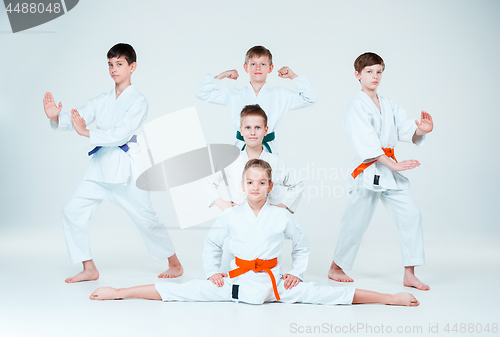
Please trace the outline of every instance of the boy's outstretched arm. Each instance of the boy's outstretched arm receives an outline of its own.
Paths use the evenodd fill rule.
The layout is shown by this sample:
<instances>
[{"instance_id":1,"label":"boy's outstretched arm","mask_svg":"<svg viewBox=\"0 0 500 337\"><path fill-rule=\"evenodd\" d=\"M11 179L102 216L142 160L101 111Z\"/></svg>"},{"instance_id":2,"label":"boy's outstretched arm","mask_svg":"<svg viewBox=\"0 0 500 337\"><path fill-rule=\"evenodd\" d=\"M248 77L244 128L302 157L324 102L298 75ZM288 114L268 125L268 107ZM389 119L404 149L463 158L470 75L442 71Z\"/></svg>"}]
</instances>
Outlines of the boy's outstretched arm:
<instances>
[{"instance_id":1,"label":"boy's outstretched arm","mask_svg":"<svg viewBox=\"0 0 500 337\"><path fill-rule=\"evenodd\" d=\"M223 72L214 78L218 79L222 79L226 78L236 80L239 76L239 75L236 69L232 69L234 70L230 70Z\"/></svg>"},{"instance_id":2,"label":"boy's outstretched arm","mask_svg":"<svg viewBox=\"0 0 500 337\"><path fill-rule=\"evenodd\" d=\"M299 77L287 66L285 66L278 70L278 76L282 78L286 78L293 79L297 77Z\"/></svg>"},{"instance_id":3,"label":"boy's outstretched arm","mask_svg":"<svg viewBox=\"0 0 500 337\"><path fill-rule=\"evenodd\" d=\"M430 114L422 110L421 115L421 120L420 124L416 119L415 121L417 128L413 136L412 140L414 143L419 140L418 139L417 137L421 137L426 134L431 132L433 129L433 122L432 118Z\"/></svg>"},{"instance_id":4,"label":"boy's outstretched arm","mask_svg":"<svg viewBox=\"0 0 500 337\"><path fill-rule=\"evenodd\" d=\"M58 106L56 106L55 102L51 93L50 92L46 92L46 93L43 100L44 110L46 114L47 117L57 123L58 123L58 116L62 109L62 104L60 101Z\"/></svg>"}]
</instances>

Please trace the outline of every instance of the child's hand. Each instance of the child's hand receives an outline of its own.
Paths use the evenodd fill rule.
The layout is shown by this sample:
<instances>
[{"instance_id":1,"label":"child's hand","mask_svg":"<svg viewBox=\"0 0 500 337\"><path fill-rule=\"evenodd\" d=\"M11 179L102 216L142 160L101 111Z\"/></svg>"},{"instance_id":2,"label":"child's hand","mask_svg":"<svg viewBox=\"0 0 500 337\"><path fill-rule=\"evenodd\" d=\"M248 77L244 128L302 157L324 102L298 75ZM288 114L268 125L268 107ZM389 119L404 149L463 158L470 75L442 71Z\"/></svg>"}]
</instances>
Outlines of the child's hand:
<instances>
[{"instance_id":1,"label":"child's hand","mask_svg":"<svg viewBox=\"0 0 500 337\"><path fill-rule=\"evenodd\" d=\"M62 108L62 104L60 101L58 106L57 107L55 103L52 95L50 92L46 92L46 93L43 100L44 110L48 118L57 122L58 122L58 115L60 112Z\"/></svg>"},{"instance_id":2,"label":"child's hand","mask_svg":"<svg viewBox=\"0 0 500 337\"><path fill-rule=\"evenodd\" d=\"M292 288L299 284L300 281L301 283L301 280L295 276L294 276L290 274L286 274L282 277L285 282L284 283L284 288L287 290Z\"/></svg>"},{"instance_id":3,"label":"child's hand","mask_svg":"<svg viewBox=\"0 0 500 337\"><path fill-rule=\"evenodd\" d=\"M72 109L71 112L72 117L73 125L76 131L79 135L89 137L89 130L86 129L86 124L85 120L81 117L76 109Z\"/></svg>"},{"instance_id":4,"label":"child's hand","mask_svg":"<svg viewBox=\"0 0 500 337\"><path fill-rule=\"evenodd\" d=\"M278 204L272 204L270 205L286 209L290 211L291 212L288 208L287 206L282 203ZM293 212L292 213L293 215Z\"/></svg>"},{"instance_id":5,"label":"child's hand","mask_svg":"<svg viewBox=\"0 0 500 337\"><path fill-rule=\"evenodd\" d=\"M288 78L293 79L297 77L298 77L289 67L285 66L278 70L278 76L282 78Z\"/></svg>"},{"instance_id":6,"label":"child's hand","mask_svg":"<svg viewBox=\"0 0 500 337\"><path fill-rule=\"evenodd\" d=\"M223 277L228 277L228 275L224 273L217 273L213 275L208 279L214 284L218 287L222 287L224 284Z\"/></svg>"},{"instance_id":7,"label":"child's hand","mask_svg":"<svg viewBox=\"0 0 500 337\"><path fill-rule=\"evenodd\" d=\"M393 162L393 166L391 168L392 170L397 171L403 171L415 168L421 165L420 164L417 160L405 160L397 163L395 162Z\"/></svg>"},{"instance_id":8,"label":"child's hand","mask_svg":"<svg viewBox=\"0 0 500 337\"><path fill-rule=\"evenodd\" d=\"M430 114L422 110L421 115L421 120L420 124L416 119L415 122L418 128L417 132L416 130L417 135L421 136L431 132L433 129L433 123L432 118Z\"/></svg>"},{"instance_id":9,"label":"child's hand","mask_svg":"<svg viewBox=\"0 0 500 337\"><path fill-rule=\"evenodd\" d=\"M397 163L393 160L384 154L376 158L377 161L395 171L403 171L415 168L416 167L420 166L420 163L416 160L407 160L401 161Z\"/></svg>"},{"instance_id":10,"label":"child's hand","mask_svg":"<svg viewBox=\"0 0 500 337\"><path fill-rule=\"evenodd\" d=\"M278 204L272 204L270 205L286 209L287 210L292 214L294 214L294 212L285 205L282 203Z\"/></svg>"},{"instance_id":11,"label":"child's hand","mask_svg":"<svg viewBox=\"0 0 500 337\"><path fill-rule=\"evenodd\" d=\"M234 70L229 70L222 73L215 77L217 79L221 79L226 78L236 80L239 76L237 70L233 69Z\"/></svg>"},{"instance_id":12,"label":"child's hand","mask_svg":"<svg viewBox=\"0 0 500 337\"><path fill-rule=\"evenodd\" d=\"M223 211L228 208L235 207L235 206L239 206L239 204L237 204L231 201L226 201L220 198L214 201L214 203Z\"/></svg>"}]
</instances>

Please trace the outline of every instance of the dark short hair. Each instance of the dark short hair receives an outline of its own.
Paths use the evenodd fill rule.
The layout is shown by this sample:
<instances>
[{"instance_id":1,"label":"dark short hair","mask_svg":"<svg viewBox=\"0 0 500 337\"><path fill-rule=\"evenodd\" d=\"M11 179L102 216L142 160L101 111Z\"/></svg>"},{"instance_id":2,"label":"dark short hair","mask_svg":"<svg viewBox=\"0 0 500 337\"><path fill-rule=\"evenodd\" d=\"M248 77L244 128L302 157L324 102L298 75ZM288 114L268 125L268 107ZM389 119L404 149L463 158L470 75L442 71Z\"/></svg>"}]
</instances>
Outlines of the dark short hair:
<instances>
[{"instance_id":1,"label":"dark short hair","mask_svg":"<svg viewBox=\"0 0 500 337\"><path fill-rule=\"evenodd\" d=\"M245 64L248 64L249 60L254 57L260 57L265 56L269 59L269 64L272 65L272 55L270 51L266 48L262 46L254 46L248 50L245 56Z\"/></svg>"},{"instance_id":2,"label":"dark short hair","mask_svg":"<svg viewBox=\"0 0 500 337\"><path fill-rule=\"evenodd\" d=\"M268 179L269 185L272 181L272 169L269 163L261 159L250 159L246 164L243 171L242 175L242 179L244 180L246 171L249 169L254 168L259 168L265 170L268 177Z\"/></svg>"},{"instance_id":3,"label":"dark short hair","mask_svg":"<svg viewBox=\"0 0 500 337\"><path fill-rule=\"evenodd\" d=\"M355 70L359 73L366 67L369 66L378 65L378 64L382 65L383 70L385 70L385 65L383 59L378 55L374 53L370 52L365 52L367 53L362 54L355 59L354 66Z\"/></svg>"},{"instance_id":4,"label":"dark short hair","mask_svg":"<svg viewBox=\"0 0 500 337\"><path fill-rule=\"evenodd\" d=\"M108 60L109 59L122 56L126 59L129 65L135 62L136 62L136 53L134 49L131 45L123 43L119 43L115 45L108 51L107 56Z\"/></svg>"},{"instance_id":5,"label":"dark short hair","mask_svg":"<svg viewBox=\"0 0 500 337\"><path fill-rule=\"evenodd\" d=\"M253 105L246 105L242 110L240 114L240 125L241 125L243 118L247 116L261 116L264 120L264 126L267 126L267 121L268 119L266 114L262 108L257 104Z\"/></svg>"}]
</instances>

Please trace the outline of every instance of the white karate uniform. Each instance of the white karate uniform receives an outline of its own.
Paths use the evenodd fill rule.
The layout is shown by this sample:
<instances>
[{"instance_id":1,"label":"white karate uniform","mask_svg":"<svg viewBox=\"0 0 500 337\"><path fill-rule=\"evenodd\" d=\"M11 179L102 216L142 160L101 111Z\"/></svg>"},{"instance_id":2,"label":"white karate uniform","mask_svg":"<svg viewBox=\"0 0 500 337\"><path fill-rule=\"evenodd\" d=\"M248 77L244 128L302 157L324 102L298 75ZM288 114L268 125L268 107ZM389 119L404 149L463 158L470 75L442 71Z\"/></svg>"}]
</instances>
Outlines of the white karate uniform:
<instances>
[{"instance_id":1,"label":"white karate uniform","mask_svg":"<svg viewBox=\"0 0 500 337\"><path fill-rule=\"evenodd\" d=\"M86 105L77 109L79 113L88 125L96 121L96 130L90 130L90 142L92 146L102 146L97 152L93 154L84 176L75 188L63 209L63 224L68 251L71 263L76 263L92 259L88 235L87 223L97 207L104 200L108 200L123 208L132 219L138 228L151 257L155 259L166 259L175 253L170 237L164 224L157 218L155 213L152 209L149 192L138 189L135 184L134 169L131 165L141 148L137 143L128 143L146 118L148 107L146 99L133 84L128 87L116 98L115 89L108 93L104 93L88 101ZM61 131L74 130L70 112L59 113L59 122L50 121L52 128ZM131 148L125 153L119 146L126 144ZM142 141L142 137L138 137L138 142Z\"/></svg>"},{"instance_id":2,"label":"white karate uniform","mask_svg":"<svg viewBox=\"0 0 500 337\"><path fill-rule=\"evenodd\" d=\"M309 106L316 102L316 95L305 74L297 77L292 80L297 89L297 93L281 87L274 87L270 88L266 82L257 95L250 83L246 87L226 86L216 89L221 80L214 78L214 75L208 74L201 83L197 91L196 96L203 101L229 106L231 122L238 132L240 125L240 114L245 105L259 104L266 114L268 118L268 133L274 132L282 118L288 111ZM275 140L268 143L271 148L273 153L277 153L277 144ZM245 143L237 139L235 145L241 149Z\"/></svg>"},{"instance_id":3,"label":"white karate uniform","mask_svg":"<svg viewBox=\"0 0 500 337\"><path fill-rule=\"evenodd\" d=\"M275 278L281 302L286 303L335 304L352 304L355 288L322 286L314 282L301 282L291 289L285 290L282 270L280 264L283 240L292 239L292 270L286 273L302 279L302 275L306 268L310 251L305 233L293 216L287 210L271 205L267 202L256 217L247 203L231 209L218 218L212 229L206 236L203 256L204 266L207 278L219 272L221 260L223 242L228 236L229 240L228 247L232 254L244 260L252 260L256 259L269 260L278 257L278 263L271 271ZM225 278L223 287L218 287L209 280L192 280L183 284L175 284L168 282L154 284L163 301L230 301L232 297L232 285L239 285L238 300L246 303L257 304L276 301L270 276L264 272L255 272L251 270L233 279ZM232 267L238 268L233 260Z\"/></svg>"},{"instance_id":4,"label":"white karate uniform","mask_svg":"<svg viewBox=\"0 0 500 337\"><path fill-rule=\"evenodd\" d=\"M374 162L354 179L350 175L349 188L349 203L342 219L342 224L334 256L335 263L345 270L351 269L358 251L362 237L371 220L379 199L383 202L387 210L394 219L399 230L402 255L404 266L413 266L425 264L421 218L420 212L409 194L409 180L401 174L378 162ZM351 173L363 162L369 162L384 154L383 148L395 148L398 140L404 142L413 143L412 139L417 127L414 120L409 118L403 108L386 97L379 96L382 114L368 95L361 91L349 102L343 121L343 126L352 139L357 155L352 162ZM418 138L415 144L421 147L425 140L425 135ZM378 186L375 182L375 175L379 176ZM399 158L396 151L395 157Z\"/></svg>"},{"instance_id":5,"label":"white karate uniform","mask_svg":"<svg viewBox=\"0 0 500 337\"><path fill-rule=\"evenodd\" d=\"M289 171L284 162L276 155L263 150L258 158L269 163L272 169L272 175L273 189L268 197L270 203L275 204L282 203L290 209L290 211L295 212L301 198L304 187L304 183L298 180L293 171ZM242 188L242 176L244 168L249 159L246 150L242 150L238 158L230 165L224 169L228 182L233 202L240 205L246 200L246 195ZM203 186L206 194L209 207L214 206L214 201L220 197L218 189L222 181L224 185L222 172L220 171L204 179Z\"/></svg>"}]
</instances>

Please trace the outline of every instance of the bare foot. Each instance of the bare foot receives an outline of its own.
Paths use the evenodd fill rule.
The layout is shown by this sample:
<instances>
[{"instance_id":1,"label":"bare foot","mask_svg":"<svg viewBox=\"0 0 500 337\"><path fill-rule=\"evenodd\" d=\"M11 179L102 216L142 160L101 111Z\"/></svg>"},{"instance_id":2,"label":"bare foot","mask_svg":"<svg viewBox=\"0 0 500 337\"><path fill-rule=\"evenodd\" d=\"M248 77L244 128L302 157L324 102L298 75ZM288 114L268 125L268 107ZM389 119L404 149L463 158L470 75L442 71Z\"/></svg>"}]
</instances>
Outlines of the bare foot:
<instances>
[{"instance_id":1,"label":"bare foot","mask_svg":"<svg viewBox=\"0 0 500 337\"><path fill-rule=\"evenodd\" d=\"M158 278L175 278L181 276L183 273L183 268L175 253L170 257L168 258L169 268L164 272L158 275Z\"/></svg>"},{"instance_id":2,"label":"bare foot","mask_svg":"<svg viewBox=\"0 0 500 337\"><path fill-rule=\"evenodd\" d=\"M175 278L181 276L183 273L183 268L180 264L179 266L170 266L167 270L162 273L158 275L158 278Z\"/></svg>"},{"instance_id":3,"label":"bare foot","mask_svg":"<svg viewBox=\"0 0 500 337\"><path fill-rule=\"evenodd\" d=\"M67 278L65 281L67 283L73 283L85 281L91 281L96 280L99 278L99 274L97 269L92 259L87 261L83 261L83 264L84 270L78 274L72 277Z\"/></svg>"},{"instance_id":4,"label":"bare foot","mask_svg":"<svg viewBox=\"0 0 500 337\"><path fill-rule=\"evenodd\" d=\"M404 277L403 282L404 286L417 288L418 289L424 291L430 290L430 286L427 285L422 282L415 276L414 271L414 267L405 267Z\"/></svg>"},{"instance_id":5,"label":"bare foot","mask_svg":"<svg viewBox=\"0 0 500 337\"><path fill-rule=\"evenodd\" d=\"M411 294L409 293L405 293L401 292L391 296L391 300L387 303L386 304L394 305L407 306L416 306L420 305L419 301Z\"/></svg>"},{"instance_id":6,"label":"bare foot","mask_svg":"<svg viewBox=\"0 0 500 337\"><path fill-rule=\"evenodd\" d=\"M108 300L119 299L118 290L114 288L110 287L99 287L88 297L92 300Z\"/></svg>"},{"instance_id":7,"label":"bare foot","mask_svg":"<svg viewBox=\"0 0 500 337\"><path fill-rule=\"evenodd\" d=\"M336 264L332 261L331 267L330 268L328 272L328 278L329 278L335 281L342 282L351 282L355 281L352 278L345 274L343 270Z\"/></svg>"}]
</instances>

